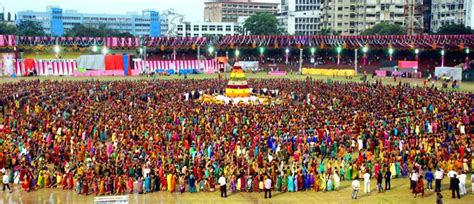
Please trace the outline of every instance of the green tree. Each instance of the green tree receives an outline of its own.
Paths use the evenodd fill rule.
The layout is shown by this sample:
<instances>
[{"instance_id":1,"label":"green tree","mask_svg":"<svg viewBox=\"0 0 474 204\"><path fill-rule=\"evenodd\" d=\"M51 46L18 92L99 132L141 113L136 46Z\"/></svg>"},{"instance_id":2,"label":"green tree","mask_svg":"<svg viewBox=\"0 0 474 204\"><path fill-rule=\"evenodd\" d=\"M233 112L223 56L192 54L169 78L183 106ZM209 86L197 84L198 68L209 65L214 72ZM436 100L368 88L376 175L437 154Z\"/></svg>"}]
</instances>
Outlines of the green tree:
<instances>
[{"instance_id":1,"label":"green tree","mask_svg":"<svg viewBox=\"0 0 474 204\"><path fill-rule=\"evenodd\" d=\"M282 30L278 28L278 23L276 18L274 15L267 13L258 13L253 15L246 19L243 26L244 30L252 35L280 35Z\"/></svg>"},{"instance_id":2,"label":"green tree","mask_svg":"<svg viewBox=\"0 0 474 204\"><path fill-rule=\"evenodd\" d=\"M77 24L71 29L66 31L65 36L72 37L104 37L107 35L106 31L106 27L102 25L99 26L99 28L88 26L83 25L81 24Z\"/></svg>"},{"instance_id":3,"label":"green tree","mask_svg":"<svg viewBox=\"0 0 474 204\"><path fill-rule=\"evenodd\" d=\"M3 34L16 34L17 32L17 27L15 26L4 23L0 23L0 33Z\"/></svg>"},{"instance_id":4,"label":"green tree","mask_svg":"<svg viewBox=\"0 0 474 204\"><path fill-rule=\"evenodd\" d=\"M322 28L319 32L318 34L321 35L325 36L330 35L339 35L339 33L338 32L333 30L330 28Z\"/></svg>"},{"instance_id":5,"label":"green tree","mask_svg":"<svg viewBox=\"0 0 474 204\"><path fill-rule=\"evenodd\" d=\"M45 36L46 34L43 29L42 25L40 22L25 20L22 21L21 20L17 27L17 35L26 36Z\"/></svg>"},{"instance_id":6,"label":"green tree","mask_svg":"<svg viewBox=\"0 0 474 204\"><path fill-rule=\"evenodd\" d=\"M387 23L383 22L375 25L373 27L366 30L361 33L361 35L401 35L406 34L406 33L405 29L401 26L396 24Z\"/></svg>"},{"instance_id":7,"label":"green tree","mask_svg":"<svg viewBox=\"0 0 474 204\"><path fill-rule=\"evenodd\" d=\"M112 36L116 37L134 37L134 35L128 32L117 32L117 34Z\"/></svg>"},{"instance_id":8,"label":"green tree","mask_svg":"<svg viewBox=\"0 0 474 204\"><path fill-rule=\"evenodd\" d=\"M107 26L102 24L97 27L90 26L86 26L81 24L76 24L72 29L68 30L65 34L65 36L70 37L107 37L111 36L116 37L133 37L132 33L127 32L123 32L123 33L113 29L107 28Z\"/></svg>"},{"instance_id":9,"label":"green tree","mask_svg":"<svg viewBox=\"0 0 474 204\"><path fill-rule=\"evenodd\" d=\"M472 29L468 26L468 27L463 26L465 25L457 24L450 24L452 25L448 25L442 26L436 34L472 34L474 33Z\"/></svg>"}]
</instances>

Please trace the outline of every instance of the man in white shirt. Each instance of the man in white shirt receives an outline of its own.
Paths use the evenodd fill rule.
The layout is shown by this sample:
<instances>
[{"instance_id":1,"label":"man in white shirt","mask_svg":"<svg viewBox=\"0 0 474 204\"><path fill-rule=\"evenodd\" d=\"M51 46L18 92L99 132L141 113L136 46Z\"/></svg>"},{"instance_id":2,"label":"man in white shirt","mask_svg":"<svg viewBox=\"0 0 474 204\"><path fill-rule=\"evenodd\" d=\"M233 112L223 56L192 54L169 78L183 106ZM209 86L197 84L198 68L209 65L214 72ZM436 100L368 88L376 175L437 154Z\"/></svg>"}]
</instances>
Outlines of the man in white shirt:
<instances>
[{"instance_id":1,"label":"man in white shirt","mask_svg":"<svg viewBox=\"0 0 474 204\"><path fill-rule=\"evenodd\" d=\"M221 193L221 197L225 197L226 199L227 195L226 184L226 179L222 173L220 177L218 180L218 182L220 186Z\"/></svg>"},{"instance_id":2,"label":"man in white shirt","mask_svg":"<svg viewBox=\"0 0 474 204\"><path fill-rule=\"evenodd\" d=\"M356 179L352 181L352 199L357 199L357 195L360 187L360 183L358 179Z\"/></svg>"},{"instance_id":3,"label":"man in white shirt","mask_svg":"<svg viewBox=\"0 0 474 204\"><path fill-rule=\"evenodd\" d=\"M443 176L443 171L439 168L438 168L435 173L434 175L435 179L435 192L441 192L441 182L443 178L444 174Z\"/></svg>"},{"instance_id":4,"label":"man in white shirt","mask_svg":"<svg viewBox=\"0 0 474 204\"><path fill-rule=\"evenodd\" d=\"M267 176L264 177L266 178L264 183L265 191L265 200L267 197L267 193L269 194L269 198L273 197L271 195L271 189L272 183L271 179Z\"/></svg>"},{"instance_id":5,"label":"man in white shirt","mask_svg":"<svg viewBox=\"0 0 474 204\"><path fill-rule=\"evenodd\" d=\"M416 183L418 180L418 173L414 170L413 170L411 175L410 176L411 185L411 189L414 189L416 187Z\"/></svg>"},{"instance_id":6,"label":"man in white shirt","mask_svg":"<svg viewBox=\"0 0 474 204\"><path fill-rule=\"evenodd\" d=\"M7 187L10 193L12 193L12 190L9 185L9 177L7 172L5 171L2 172L3 174L2 180L3 184L3 191L5 191L5 187Z\"/></svg>"},{"instance_id":7,"label":"man in white shirt","mask_svg":"<svg viewBox=\"0 0 474 204\"><path fill-rule=\"evenodd\" d=\"M458 176L459 182L460 180L459 187L461 196L463 196L467 194L465 185L466 181L466 179L467 175L463 172Z\"/></svg>"},{"instance_id":8,"label":"man in white shirt","mask_svg":"<svg viewBox=\"0 0 474 204\"><path fill-rule=\"evenodd\" d=\"M363 176L364 182L364 193L370 193L370 175L367 171Z\"/></svg>"},{"instance_id":9,"label":"man in white shirt","mask_svg":"<svg viewBox=\"0 0 474 204\"><path fill-rule=\"evenodd\" d=\"M453 178L455 174L457 177L457 173L453 170L455 169L451 169L448 173L447 175L450 179L450 185L448 186L450 186L449 190L451 190L452 182L451 183L452 179L450 178Z\"/></svg>"}]
</instances>

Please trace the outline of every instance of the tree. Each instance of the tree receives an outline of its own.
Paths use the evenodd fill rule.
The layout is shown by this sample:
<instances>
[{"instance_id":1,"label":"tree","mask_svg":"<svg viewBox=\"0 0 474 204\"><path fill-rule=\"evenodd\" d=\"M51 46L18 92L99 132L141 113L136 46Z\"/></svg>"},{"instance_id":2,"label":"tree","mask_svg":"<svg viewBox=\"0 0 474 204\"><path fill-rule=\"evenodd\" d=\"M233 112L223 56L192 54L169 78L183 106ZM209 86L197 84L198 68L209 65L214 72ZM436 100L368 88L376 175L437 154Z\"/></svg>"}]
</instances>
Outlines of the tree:
<instances>
[{"instance_id":1,"label":"tree","mask_svg":"<svg viewBox=\"0 0 474 204\"><path fill-rule=\"evenodd\" d=\"M126 32L123 33L113 29L108 28L103 24L98 26L98 27L87 26L80 24L76 24L72 29L68 30L65 34L65 36L70 37L107 37L111 36L116 37L133 37L132 33Z\"/></svg>"},{"instance_id":2,"label":"tree","mask_svg":"<svg viewBox=\"0 0 474 204\"><path fill-rule=\"evenodd\" d=\"M338 32L333 30L330 28L322 28L319 32L318 34L321 35L325 36L330 35L339 35L339 33Z\"/></svg>"},{"instance_id":3,"label":"tree","mask_svg":"<svg viewBox=\"0 0 474 204\"><path fill-rule=\"evenodd\" d=\"M243 26L245 31L248 32L253 35L280 35L281 31L278 27L278 23L276 18L274 15L267 13L258 13L253 15L246 19Z\"/></svg>"},{"instance_id":4,"label":"tree","mask_svg":"<svg viewBox=\"0 0 474 204\"><path fill-rule=\"evenodd\" d=\"M361 33L361 35L401 35L406 34L406 33L405 29L401 26L400 25L383 22L375 25L373 27L366 30Z\"/></svg>"},{"instance_id":5,"label":"tree","mask_svg":"<svg viewBox=\"0 0 474 204\"><path fill-rule=\"evenodd\" d=\"M0 23L0 33L5 34L10 34L8 35L16 34L18 30L17 29L15 26L4 23Z\"/></svg>"},{"instance_id":6,"label":"tree","mask_svg":"<svg viewBox=\"0 0 474 204\"><path fill-rule=\"evenodd\" d=\"M72 37L104 37L107 35L106 31L105 26L101 25L97 28L89 26L87 26L80 24L76 24L72 29L68 30L65 34L65 36Z\"/></svg>"},{"instance_id":7,"label":"tree","mask_svg":"<svg viewBox=\"0 0 474 204\"><path fill-rule=\"evenodd\" d=\"M436 34L472 34L474 33L472 29L469 26L467 27L463 25L459 24L450 24L452 25L448 25L442 26Z\"/></svg>"},{"instance_id":8,"label":"tree","mask_svg":"<svg viewBox=\"0 0 474 204\"><path fill-rule=\"evenodd\" d=\"M43 29L43 27L41 23L39 22L27 20L22 20L18 25L17 35L26 36L45 36L46 34Z\"/></svg>"},{"instance_id":9,"label":"tree","mask_svg":"<svg viewBox=\"0 0 474 204\"><path fill-rule=\"evenodd\" d=\"M128 32L116 32L118 33L112 36L116 37L134 37L134 35Z\"/></svg>"}]
</instances>

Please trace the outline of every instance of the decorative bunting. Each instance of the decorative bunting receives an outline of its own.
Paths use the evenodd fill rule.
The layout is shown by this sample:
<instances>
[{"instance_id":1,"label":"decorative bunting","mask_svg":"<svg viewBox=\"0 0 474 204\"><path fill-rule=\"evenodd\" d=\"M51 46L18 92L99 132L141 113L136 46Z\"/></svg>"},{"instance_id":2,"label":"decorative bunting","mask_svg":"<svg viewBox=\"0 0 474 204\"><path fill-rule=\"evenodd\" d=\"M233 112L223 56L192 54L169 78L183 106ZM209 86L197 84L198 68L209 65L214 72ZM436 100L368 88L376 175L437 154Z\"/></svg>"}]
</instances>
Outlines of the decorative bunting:
<instances>
[{"instance_id":1,"label":"decorative bunting","mask_svg":"<svg viewBox=\"0 0 474 204\"><path fill-rule=\"evenodd\" d=\"M261 36L241 35L227 36L203 37L154 37L132 38L106 37L53 37L45 36L39 37L7 35L0 35L0 47L4 48L6 47L10 48L16 46L29 49L42 50L46 47L57 45L64 47L71 47L75 50L93 46L105 46L114 49L135 49L141 46L146 46L164 49L167 46L196 49L196 46L206 46L210 44L222 47L229 47L233 49L236 47L242 47L273 46L274 48L285 47L304 47L308 46L321 48L342 46L345 49L361 48L364 44L374 48L380 48L384 49L391 45L393 49L437 49L441 47L445 49L464 49L467 47L474 47L474 35L381 35L359 36Z\"/></svg>"}]
</instances>

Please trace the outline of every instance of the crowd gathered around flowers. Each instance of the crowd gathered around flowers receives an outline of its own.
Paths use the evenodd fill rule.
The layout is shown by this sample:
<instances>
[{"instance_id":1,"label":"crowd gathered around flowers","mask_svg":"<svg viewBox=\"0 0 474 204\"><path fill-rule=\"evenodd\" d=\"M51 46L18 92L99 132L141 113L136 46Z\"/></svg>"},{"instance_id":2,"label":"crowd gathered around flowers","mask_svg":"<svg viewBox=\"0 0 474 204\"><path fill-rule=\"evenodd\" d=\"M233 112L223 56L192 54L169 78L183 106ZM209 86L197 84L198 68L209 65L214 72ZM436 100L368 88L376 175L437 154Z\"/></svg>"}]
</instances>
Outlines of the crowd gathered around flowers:
<instances>
[{"instance_id":1,"label":"crowd gathered around flowers","mask_svg":"<svg viewBox=\"0 0 474 204\"><path fill-rule=\"evenodd\" d=\"M9 183L18 183L24 191L35 191L42 188L72 189L83 195L103 195L165 191L182 193L187 192L214 191L219 177L224 176L229 182L229 192L263 192L266 177L272 180L272 190L281 192L338 190L343 180L376 179L378 188L386 178L385 190L390 189L390 178L410 177L413 193L419 193L424 187L422 175L434 181L438 170L443 176L468 174L473 170L472 145L474 113L473 94L439 90L433 87L413 87L403 84L393 85L358 83L326 82L308 78L300 81L285 79L254 79L247 81L255 93L269 94L260 90L279 90L270 94L282 101L277 104L253 105L204 103L196 100L196 95L221 93L227 83L222 79L200 80L191 79L181 80L71 81L38 81L7 83L1 84L0 101L3 117L0 135L0 166Z\"/></svg>"}]
</instances>

